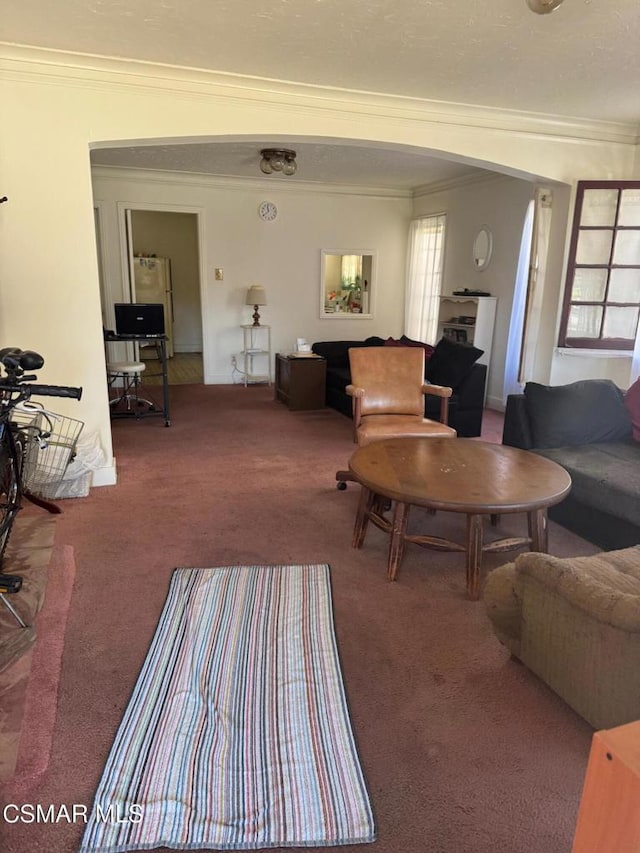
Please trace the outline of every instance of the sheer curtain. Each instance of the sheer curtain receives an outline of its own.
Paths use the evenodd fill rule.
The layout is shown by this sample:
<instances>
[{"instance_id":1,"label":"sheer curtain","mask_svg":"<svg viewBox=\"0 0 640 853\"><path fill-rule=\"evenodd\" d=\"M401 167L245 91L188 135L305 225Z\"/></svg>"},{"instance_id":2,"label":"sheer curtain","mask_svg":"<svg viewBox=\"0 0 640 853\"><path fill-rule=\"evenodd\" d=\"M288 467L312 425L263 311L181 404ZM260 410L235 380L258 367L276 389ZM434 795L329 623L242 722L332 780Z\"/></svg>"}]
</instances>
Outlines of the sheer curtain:
<instances>
[{"instance_id":1,"label":"sheer curtain","mask_svg":"<svg viewBox=\"0 0 640 853\"><path fill-rule=\"evenodd\" d=\"M362 275L362 255L343 255L341 263L341 274L342 284L355 284L357 279L361 279Z\"/></svg>"},{"instance_id":2,"label":"sheer curtain","mask_svg":"<svg viewBox=\"0 0 640 853\"><path fill-rule=\"evenodd\" d=\"M507 346L503 388L503 400L506 404L507 395L521 393L525 383L533 376L537 342L541 323L542 301L545 280L552 209L552 192L545 188L537 188L533 199L528 206L524 222L517 270L516 275Z\"/></svg>"},{"instance_id":3,"label":"sheer curtain","mask_svg":"<svg viewBox=\"0 0 640 853\"><path fill-rule=\"evenodd\" d=\"M405 308L405 334L410 338L432 344L436 343L439 297L441 292L446 214L438 214L413 220L410 227Z\"/></svg>"},{"instance_id":4,"label":"sheer curtain","mask_svg":"<svg viewBox=\"0 0 640 853\"><path fill-rule=\"evenodd\" d=\"M640 326L639 326L636 334L635 345L633 353L629 384L633 384L636 379L640 378Z\"/></svg>"},{"instance_id":5,"label":"sheer curtain","mask_svg":"<svg viewBox=\"0 0 640 853\"><path fill-rule=\"evenodd\" d=\"M529 204L526 212L521 241L514 291L508 337L503 386L503 402L506 403L507 395L520 393L522 389L519 375L522 351L525 322L525 311L529 286L531 249L535 205L533 199Z\"/></svg>"},{"instance_id":6,"label":"sheer curtain","mask_svg":"<svg viewBox=\"0 0 640 853\"><path fill-rule=\"evenodd\" d=\"M553 198L551 190L547 188L537 188L535 195L535 205L531 246L531 254L529 284L525 308L522 350L520 361L519 380L523 383L533 378L538 338L542 321L542 304L545 287L552 214L552 204Z\"/></svg>"}]
</instances>

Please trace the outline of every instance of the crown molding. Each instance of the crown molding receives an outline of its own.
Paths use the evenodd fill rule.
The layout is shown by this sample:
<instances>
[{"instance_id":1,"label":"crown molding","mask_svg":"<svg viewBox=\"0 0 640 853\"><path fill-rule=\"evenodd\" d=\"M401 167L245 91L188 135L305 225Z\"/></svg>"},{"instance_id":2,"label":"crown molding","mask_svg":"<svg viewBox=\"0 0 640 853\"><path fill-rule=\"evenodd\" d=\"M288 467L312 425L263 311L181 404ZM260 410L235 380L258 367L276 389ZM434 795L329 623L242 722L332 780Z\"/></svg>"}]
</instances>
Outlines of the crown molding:
<instances>
[{"instance_id":1,"label":"crown molding","mask_svg":"<svg viewBox=\"0 0 640 853\"><path fill-rule=\"evenodd\" d=\"M277 185L265 178L214 175L203 173L183 172L164 170L143 169L135 167L96 165L91 167L92 177L99 180L124 181L129 183L160 184L168 186L182 186L203 188L236 189L241 187L246 189L248 184L254 189L270 193L277 191L278 195L285 193L315 193L403 199L413 199L413 192L409 190L322 183L298 180L285 183L279 181Z\"/></svg>"},{"instance_id":2,"label":"crown molding","mask_svg":"<svg viewBox=\"0 0 640 853\"><path fill-rule=\"evenodd\" d=\"M345 114L411 122L434 122L472 128L482 128L546 138L593 141L634 145L640 141L640 123L609 122L493 108L322 86L125 59L38 48L0 41L0 66L5 80L37 81L58 86L63 79L68 85L109 91L136 90L151 94L170 94L186 98L224 98L243 102L252 101L257 105L287 107Z\"/></svg>"},{"instance_id":3,"label":"crown molding","mask_svg":"<svg viewBox=\"0 0 640 853\"><path fill-rule=\"evenodd\" d=\"M522 180L522 177L518 178L513 178L509 175L501 173L493 173L487 172L478 174L477 172L453 178L434 182L416 187L412 196L416 199L434 194L453 190L479 184L494 183L498 181L509 180Z\"/></svg>"}]
</instances>

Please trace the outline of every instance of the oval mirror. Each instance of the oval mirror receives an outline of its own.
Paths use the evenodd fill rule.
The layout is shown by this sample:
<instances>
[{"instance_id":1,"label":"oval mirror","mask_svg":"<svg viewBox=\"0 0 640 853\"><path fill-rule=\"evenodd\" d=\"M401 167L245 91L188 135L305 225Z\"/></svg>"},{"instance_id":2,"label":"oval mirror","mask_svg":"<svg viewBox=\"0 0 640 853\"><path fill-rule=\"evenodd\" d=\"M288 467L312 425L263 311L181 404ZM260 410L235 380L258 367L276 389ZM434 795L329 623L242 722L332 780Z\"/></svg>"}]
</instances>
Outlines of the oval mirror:
<instances>
[{"instance_id":1,"label":"oval mirror","mask_svg":"<svg viewBox=\"0 0 640 853\"><path fill-rule=\"evenodd\" d=\"M488 227L483 226L477 234L473 244L473 259L476 269L481 270L485 269L488 265L490 261L492 252L492 233Z\"/></svg>"}]
</instances>

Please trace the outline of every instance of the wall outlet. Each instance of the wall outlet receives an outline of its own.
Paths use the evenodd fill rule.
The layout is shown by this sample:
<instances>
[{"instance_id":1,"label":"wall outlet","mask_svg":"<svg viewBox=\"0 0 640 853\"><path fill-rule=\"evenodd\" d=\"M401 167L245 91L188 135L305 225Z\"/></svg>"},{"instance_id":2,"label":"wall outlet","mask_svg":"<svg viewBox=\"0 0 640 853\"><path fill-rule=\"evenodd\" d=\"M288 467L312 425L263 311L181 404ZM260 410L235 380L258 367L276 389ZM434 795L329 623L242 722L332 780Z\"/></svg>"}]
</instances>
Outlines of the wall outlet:
<instances>
[{"instance_id":1,"label":"wall outlet","mask_svg":"<svg viewBox=\"0 0 640 853\"><path fill-rule=\"evenodd\" d=\"M220 281L222 281L224 277L223 272L223 268L215 268L215 280Z\"/></svg>"},{"instance_id":2,"label":"wall outlet","mask_svg":"<svg viewBox=\"0 0 640 853\"><path fill-rule=\"evenodd\" d=\"M237 366L237 359L235 355L232 355L231 358L231 363L232 367L236 368Z\"/></svg>"}]
</instances>

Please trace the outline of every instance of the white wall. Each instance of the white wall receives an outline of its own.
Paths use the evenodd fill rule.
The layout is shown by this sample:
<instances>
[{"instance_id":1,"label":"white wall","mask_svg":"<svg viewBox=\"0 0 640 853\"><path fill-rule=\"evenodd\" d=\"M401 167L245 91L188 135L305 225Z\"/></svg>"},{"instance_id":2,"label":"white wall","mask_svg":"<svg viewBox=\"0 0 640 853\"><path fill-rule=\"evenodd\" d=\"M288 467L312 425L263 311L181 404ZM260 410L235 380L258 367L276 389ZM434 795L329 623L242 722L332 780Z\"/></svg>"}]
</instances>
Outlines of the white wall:
<instances>
[{"instance_id":1,"label":"white wall","mask_svg":"<svg viewBox=\"0 0 640 853\"><path fill-rule=\"evenodd\" d=\"M464 287L486 290L498 298L492 357L487 384L487 404L498 409L503 408L504 367L522 228L528 202L533 196L535 184L529 181L499 176L488 180L421 195L414 202L414 216L447 212L447 229L443 289L444 294ZM571 187L556 184L551 187L552 209L549 246L541 308L541 321L536 340L532 374L524 379L558 385L586 378L609 378L624 389L630 384L631 355L604 356L600 354L557 349L558 329L562 302L567 249L570 232L573 193ZM493 233L493 252L491 262L485 270L477 271L472 262L471 248L478 229L487 224Z\"/></svg>"},{"instance_id":2,"label":"white wall","mask_svg":"<svg viewBox=\"0 0 640 853\"><path fill-rule=\"evenodd\" d=\"M94 192L110 237L104 243L106 265L113 271L112 290L115 296L122 288L118 219L124 205L151 204L157 207L198 207L202 222L204 353L205 383L223 384L233 381L231 357L242 349L241 323L251 322L252 308L244 303L248 286L254 282L264 285L269 303L260 311L262 323L272 326L272 352L294 350L297 336L309 341L364 337L375 334L396 336L402 333L404 280L407 238L412 202L408 197L384 196L280 184L266 180L246 181L116 170L100 167L94 169ZM373 318L320 318L322 248L372 248L377 252L376 280L372 286L375 305ZM258 217L258 203L267 198L275 202L279 213L275 221L265 222ZM223 268L224 280L215 280L214 268Z\"/></svg>"},{"instance_id":3,"label":"white wall","mask_svg":"<svg viewBox=\"0 0 640 853\"><path fill-rule=\"evenodd\" d=\"M40 349L48 360L41 381L84 385L83 401L59 408L86 421L88 431L97 431L109 462L93 481L111 482L115 479L105 373L89 153L89 145L101 142L249 137L256 140L336 139L392 147L400 145L491 168L492 163L511 176L533 179L537 176L574 186L578 179L631 177L637 145L635 131L623 126L581 122L563 123L541 118L419 102L415 100L337 91L135 63L76 56L6 45L0 47L0 66L3 76L3 130L0 136L0 161L3 165L3 193L10 198L0 211L0 254L4 262L0 296L0 338L7 344ZM270 193L283 211L272 232L263 231L254 209L262 193L246 190L247 218L239 211L237 192L221 235L208 228L203 308L219 333L208 340L208 380L228 376L227 355L237 344L236 324L247 319L241 296L249 280L261 280L271 292L274 311L289 311L312 277L317 284L319 262L307 262L285 231L297 227L294 212L306 218L309 231L316 230L319 246L340 243L330 221L342 207L324 196L316 205L289 205L279 189ZM302 325L308 338L329 337L330 320L319 320L311 300L305 300L297 317L278 333L277 347L290 346ZM400 308L388 289L393 270L380 269L383 290L371 331L393 331ZM372 237L363 202L354 213L354 226L365 246ZM344 320L339 336L360 335L366 326ZM115 239L113 217L107 217L101 236L107 244ZM232 271L221 288L213 281L213 266ZM261 264L252 263L251 251L258 245ZM111 267L104 270L105 277L122 275ZM236 265L238 249L246 254Z\"/></svg>"},{"instance_id":4,"label":"white wall","mask_svg":"<svg viewBox=\"0 0 640 853\"><path fill-rule=\"evenodd\" d=\"M423 195L415 199L414 216L445 212L447 216L443 285L443 294L450 294L455 290L464 288L484 290L497 297L496 318L490 365L487 382L487 404L496 408L502 408L504 367L516 272L523 224L527 206L534 193L534 186L531 182L505 177L500 177ZM473 263L472 248L475 237L482 225L489 226L493 236L493 248L490 263L486 269L479 271Z\"/></svg>"},{"instance_id":5,"label":"white wall","mask_svg":"<svg viewBox=\"0 0 640 853\"><path fill-rule=\"evenodd\" d=\"M565 384L586 378L609 379L623 389L629 387L630 357L614 354L607 358L592 356L579 355L575 351L567 350L560 350L555 353L552 372L549 380L550 384L557 385Z\"/></svg>"}]
</instances>

